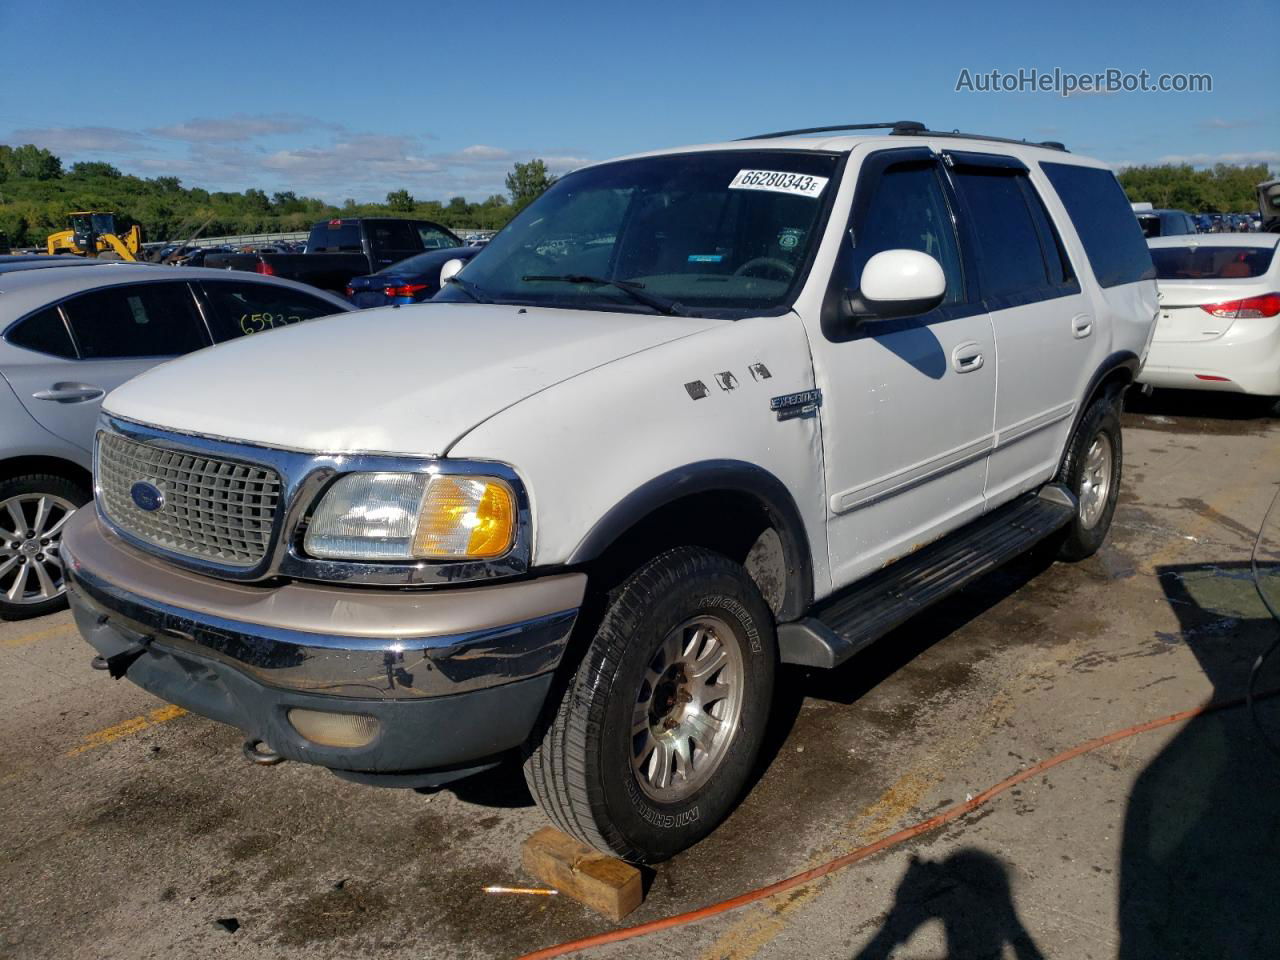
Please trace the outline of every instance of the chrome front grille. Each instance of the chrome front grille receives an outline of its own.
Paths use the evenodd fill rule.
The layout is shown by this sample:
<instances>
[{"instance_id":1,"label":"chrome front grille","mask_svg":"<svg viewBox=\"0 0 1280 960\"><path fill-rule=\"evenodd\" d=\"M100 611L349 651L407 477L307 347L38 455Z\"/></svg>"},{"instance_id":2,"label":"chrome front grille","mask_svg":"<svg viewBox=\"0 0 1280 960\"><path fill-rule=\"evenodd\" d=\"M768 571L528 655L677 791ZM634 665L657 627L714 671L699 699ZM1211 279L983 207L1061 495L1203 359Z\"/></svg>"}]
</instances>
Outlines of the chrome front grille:
<instances>
[{"instance_id":1,"label":"chrome front grille","mask_svg":"<svg viewBox=\"0 0 1280 960\"><path fill-rule=\"evenodd\" d=\"M232 567L250 568L263 561L270 543L272 527L281 497L281 479L273 469L137 441L105 430L99 433L95 476L101 508L108 519L122 531L165 550ZM152 484L162 494L159 507L144 511L135 500L134 489L137 484Z\"/></svg>"}]
</instances>

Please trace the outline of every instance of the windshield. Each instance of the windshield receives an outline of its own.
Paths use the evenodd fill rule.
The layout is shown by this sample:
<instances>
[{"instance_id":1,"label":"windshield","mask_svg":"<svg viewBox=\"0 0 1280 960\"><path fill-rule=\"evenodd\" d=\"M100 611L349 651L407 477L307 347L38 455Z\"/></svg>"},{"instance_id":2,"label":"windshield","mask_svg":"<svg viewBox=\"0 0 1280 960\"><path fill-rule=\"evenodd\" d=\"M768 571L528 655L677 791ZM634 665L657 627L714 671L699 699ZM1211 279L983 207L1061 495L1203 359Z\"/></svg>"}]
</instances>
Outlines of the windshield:
<instances>
[{"instance_id":1,"label":"windshield","mask_svg":"<svg viewBox=\"0 0 1280 960\"><path fill-rule=\"evenodd\" d=\"M488 300L550 306L652 312L670 304L670 312L735 316L784 311L799 291L836 187L837 154L776 151L720 151L639 158L582 170L564 177L512 221L461 273L466 284L449 284L438 299L468 300L473 292Z\"/></svg>"},{"instance_id":2,"label":"windshield","mask_svg":"<svg viewBox=\"0 0 1280 960\"><path fill-rule=\"evenodd\" d=\"M1192 244L1184 247L1153 247L1151 251L1157 272L1157 278L1163 280L1203 280L1248 279L1260 277L1269 270L1276 247L1199 245Z\"/></svg>"}]
</instances>

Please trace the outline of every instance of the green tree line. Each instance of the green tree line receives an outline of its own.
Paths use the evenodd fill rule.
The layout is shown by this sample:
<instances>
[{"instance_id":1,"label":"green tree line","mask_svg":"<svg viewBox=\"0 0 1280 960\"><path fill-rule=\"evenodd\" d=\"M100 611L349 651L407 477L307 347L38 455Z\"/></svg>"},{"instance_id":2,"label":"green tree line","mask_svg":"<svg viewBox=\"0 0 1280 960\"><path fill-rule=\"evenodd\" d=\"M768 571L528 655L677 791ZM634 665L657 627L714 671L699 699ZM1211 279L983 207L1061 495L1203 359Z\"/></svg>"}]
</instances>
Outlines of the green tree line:
<instances>
[{"instance_id":1,"label":"green tree line","mask_svg":"<svg viewBox=\"0 0 1280 960\"><path fill-rule=\"evenodd\" d=\"M1265 164L1242 166L1218 164L1209 169L1197 169L1189 165L1161 165L1128 167L1117 176L1131 202L1151 202L1155 208L1178 209L1194 213L1221 212L1249 212L1258 210L1256 186L1272 177Z\"/></svg>"},{"instance_id":2,"label":"green tree line","mask_svg":"<svg viewBox=\"0 0 1280 960\"><path fill-rule=\"evenodd\" d=\"M445 202L417 200L405 189L388 192L385 203L358 203L352 199L339 206L289 191L268 193L252 187L241 192L215 191L183 186L177 177L140 178L103 162L76 162L65 168L62 160L47 150L30 145L15 146L0 145L0 230L14 246L42 246L48 234L66 228L68 213L79 210L114 211L121 231L139 223L146 241L183 240L197 233L208 236L307 230L315 220L341 216L398 216L433 220L457 230L497 230L554 181L542 160L517 163L506 180L510 196L495 194L478 203L456 196Z\"/></svg>"}]
</instances>

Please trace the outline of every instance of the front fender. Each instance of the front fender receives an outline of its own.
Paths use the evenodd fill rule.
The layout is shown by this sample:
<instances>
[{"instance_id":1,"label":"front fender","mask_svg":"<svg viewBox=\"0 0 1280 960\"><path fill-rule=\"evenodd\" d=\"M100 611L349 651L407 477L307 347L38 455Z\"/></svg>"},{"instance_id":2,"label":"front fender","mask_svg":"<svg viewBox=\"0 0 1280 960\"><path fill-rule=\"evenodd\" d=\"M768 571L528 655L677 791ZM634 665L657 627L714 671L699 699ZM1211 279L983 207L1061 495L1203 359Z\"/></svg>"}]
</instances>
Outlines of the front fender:
<instances>
[{"instance_id":1,"label":"front fender","mask_svg":"<svg viewBox=\"0 0 1280 960\"><path fill-rule=\"evenodd\" d=\"M549 567L585 562L651 510L688 494L724 488L754 496L776 521L798 570L805 555L813 595L821 596L831 588L826 548L821 435L816 415L781 418L770 407L771 398L814 388L807 338L798 317L793 315L725 322L693 335L642 351L585 372L519 402L477 426L451 447L449 457L498 460L516 468L529 492L534 529L534 566ZM625 322L611 315L601 323Z\"/></svg>"},{"instance_id":2,"label":"front fender","mask_svg":"<svg viewBox=\"0 0 1280 960\"><path fill-rule=\"evenodd\" d=\"M770 472L755 464L734 460L713 460L693 463L668 471L644 483L625 496L597 521L569 556L568 563L574 565L587 563L595 559L645 519L663 507L695 494L723 492L745 494L760 504L780 537L786 566L787 582L781 613L783 621L800 616L813 601L813 568L809 541L799 509L786 485Z\"/></svg>"}]
</instances>

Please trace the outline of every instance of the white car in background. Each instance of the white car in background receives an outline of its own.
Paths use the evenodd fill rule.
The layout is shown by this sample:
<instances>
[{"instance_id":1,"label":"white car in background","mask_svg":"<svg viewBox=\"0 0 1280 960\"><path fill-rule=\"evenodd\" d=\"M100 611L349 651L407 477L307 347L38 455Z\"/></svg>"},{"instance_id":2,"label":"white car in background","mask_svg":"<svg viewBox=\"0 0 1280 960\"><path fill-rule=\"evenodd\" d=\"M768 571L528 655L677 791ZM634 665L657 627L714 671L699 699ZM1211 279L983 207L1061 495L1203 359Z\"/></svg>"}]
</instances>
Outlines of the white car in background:
<instances>
[{"instance_id":1,"label":"white car in background","mask_svg":"<svg viewBox=\"0 0 1280 960\"><path fill-rule=\"evenodd\" d=\"M1148 242L1156 266L1161 308L1150 351L1139 379L1150 386L1224 391L1264 396L1280 396L1280 256L1275 255L1280 234L1243 234L1227 233L1153 238Z\"/></svg>"}]
</instances>

